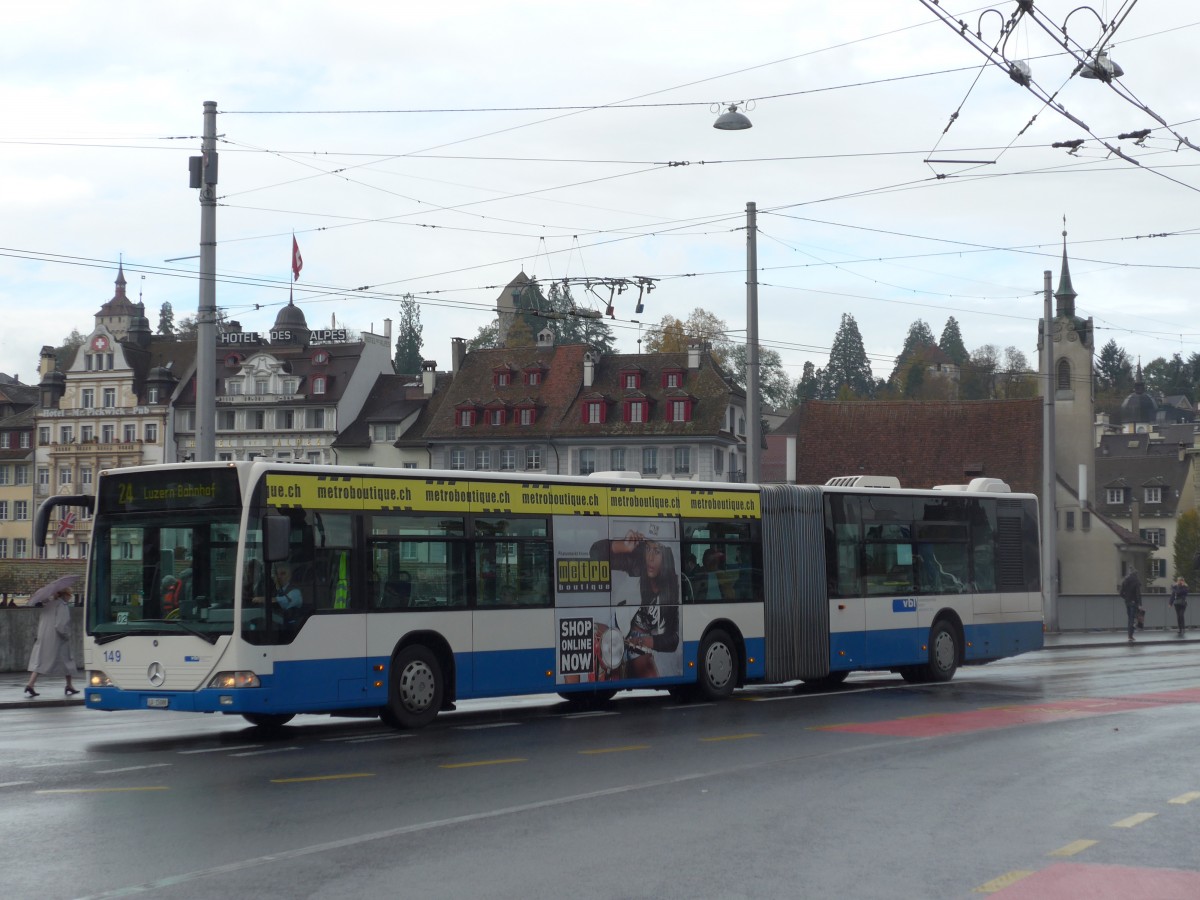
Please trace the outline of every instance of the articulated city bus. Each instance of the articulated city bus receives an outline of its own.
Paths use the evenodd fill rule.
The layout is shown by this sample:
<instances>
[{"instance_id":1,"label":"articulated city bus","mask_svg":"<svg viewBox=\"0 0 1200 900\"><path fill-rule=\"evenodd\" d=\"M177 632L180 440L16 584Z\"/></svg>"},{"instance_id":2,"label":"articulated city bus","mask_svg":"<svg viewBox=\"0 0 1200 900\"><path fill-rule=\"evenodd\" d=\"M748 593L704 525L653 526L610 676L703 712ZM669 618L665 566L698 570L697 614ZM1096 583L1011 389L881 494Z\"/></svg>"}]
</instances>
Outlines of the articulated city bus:
<instances>
[{"instance_id":1,"label":"articulated city bus","mask_svg":"<svg viewBox=\"0 0 1200 900\"><path fill-rule=\"evenodd\" d=\"M152 709L237 714L258 725L278 726L297 714L375 715L398 727L420 727L461 699L555 692L580 705L606 701L623 689L664 689L676 696L725 697L741 684L798 681L836 684L854 670L893 670L909 681L949 680L960 665L978 664L1042 647L1042 626L1037 501L992 479L929 490L903 490L894 479L838 479L824 486L752 485L640 480L619 472L586 477L279 464L259 461L134 467L102 472L94 496L53 496L39 510L36 532L41 539L55 505L95 506L86 590L86 706L101 710Z\"/></svg>"}]
</instances>

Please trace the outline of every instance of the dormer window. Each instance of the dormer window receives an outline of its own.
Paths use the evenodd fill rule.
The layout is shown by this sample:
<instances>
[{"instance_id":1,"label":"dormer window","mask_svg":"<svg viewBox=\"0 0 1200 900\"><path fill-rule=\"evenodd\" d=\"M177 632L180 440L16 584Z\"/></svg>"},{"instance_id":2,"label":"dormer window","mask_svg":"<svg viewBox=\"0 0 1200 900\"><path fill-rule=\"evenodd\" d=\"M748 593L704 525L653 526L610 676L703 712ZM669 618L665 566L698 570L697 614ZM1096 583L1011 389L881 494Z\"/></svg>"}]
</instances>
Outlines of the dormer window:
<instances>
[{"instance_id":1,"label":"dormer window","mask_svg":"<svg viewBox=\"0 0 1200 900\"><path fill-rule=\"evenodd\" d=\"M323 349L321 349L314 352L311 358L312 365L327 365L330 359L329 352Z\"/></svg>"},{"instance_id":2,"label":"dormer window","mask_svg":"<svg viewBox=\"0 0 1200 900\"><path fill-rule=\"evenodd\" d=\"M325 394L327 387L327 380L325 376L315 376L312 381L312 393L315 395Z\"/></svg>"},{"instance_id":3,"label":"dormer window","mask_svg":"<svg viewBox=\"0 0 1200 900\"><path fill-rule=\"evenodd\" d=\"M692 413L691 407L692 403L690 398L669 401L669 421L678 423L691 421Z\"/></svg>"},{"instance_id":4,"label":"dormer window","mask_svg":"<svg viewBox=\"0 0 1200 900\"><path fill-rule=\"evenodd\" d=\"M589 424L603 424L606 420L606 404L601 400L591 400L584 403L582 414L583 414L583 422Z\"/></svg>"},{"instance_id":5,"label":"dormer window","mask_svg":"<svg viewBox=\"0 0 1200 900\"><path fill-rule=\"evenodd\" d=\"M230 353L224 357L224 365L229 368L238 368L242 363L243 359L238 353Z\"/></svg>"},{"instance_id":6,"label":"dormer window","mask_svg":"<svg viewBox=\"0 0 1200 900\"><path fill-rule=\"evenodd\" d=\"M476 424L476 410L472 409L460 409L458 412L458 424L462 427L470 427Z\"/></svg>"},{"instance_id":7,"label":"dormer window","mask_svg":"<svg viewBox=\"0 0 1200 900\"><path fill-rule=\"evenodd\" d=\"M625 390L636 390L640 389L642 375L640 371L627 371L620 374L621 384Z\"/></svg>"},{"instance_id":8,"label":"dormer window","mask_svg":"<svg viewBox=\"0 0 1200 900\"><path fill-rule=\"evenodd\" d=\"M631 423L644 423L647 419L648 405L648 401L641 399L626 401L624 405L624 421Z\"/></svg>"},{"instance_id":9,"label":"dormer window","mask_svg":"<svg viewBox=\"0 0 1200 900\"><path fill-rule=\"evenodd\" d=\"M517 416L519 424L523 426L530 426L536 423L537 413L536 408L532 407L526 407L518 410Z\"/></svg>"},{"instance_id":10,"label":"dormer window","mask_svg":"<svg viewBox=\"0 0 1200 900\"><path fill-rule=\"evenodd\" d=\"M684 374L681 370L665 370L662 375L662 387L669 389L677 389L681 388L683 384Z\"/></svg>"},{"instance_id":11,"label":"dormer window","mask_svg":"<svg viewBox=\"0 0 1200 900\"><path fill-rule=\"evenodd\" d=\"M494 372L494 387L508 387L511 383L511 372L508 370L500 370Z\"/></svg>"},{"instance_id":12,"label":"dormer window","mask_svg":"<svg viewBox=\"0 0 1200 900\"><path fill-rule=\"evenodd\" d=\"M1162 501L1162 488L1158 486L1147 486L1144 490L1144 502L1148 504L1160 504Z\"/></svg>"},{"instance_id":13,"label":"dormer window","mask_svg":"<svg viewBox=\"0 0 1200 900\"><path fill-rule=\"evenodd\" d=\"M525 383L529 386L537 386L541 384L542 376L542 372L536 370L534 371L529 371L525 373Z\"/></svg>"},{"instance_id":14,"label":"dormer window","mask_svg":"<svg viewBox=\"0 0 1200 900\"><path fill-rule=\"evenodd\" d=\"M496 426L505 425L505 410L501 408L502 409L494 409L489 412L489 420L491 425Z\"/></svg>"}]
</instances>

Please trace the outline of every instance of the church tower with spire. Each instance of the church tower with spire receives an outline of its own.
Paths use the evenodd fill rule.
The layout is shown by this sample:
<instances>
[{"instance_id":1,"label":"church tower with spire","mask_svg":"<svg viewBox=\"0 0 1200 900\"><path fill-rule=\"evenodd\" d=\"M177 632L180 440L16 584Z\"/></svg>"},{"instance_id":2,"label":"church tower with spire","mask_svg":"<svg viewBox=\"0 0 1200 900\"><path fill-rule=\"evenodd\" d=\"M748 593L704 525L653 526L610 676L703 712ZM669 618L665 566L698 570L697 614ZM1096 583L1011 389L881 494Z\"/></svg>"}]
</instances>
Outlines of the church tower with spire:
<instances>
[{"instance_id":1,"label":"church tower with spire","mask_svg":"<svg viewBox=\"0 0 1200 900\"><path fill-rule=\"evenodd\" d=\"M1053 369L1046 374L1044 343L1047 333L1045 322L1040 323L1038 345L1041 390L1052 389L1055 400L1055 456L1057 477L1091 505L1095 504L1095 454L1093 361L1095 352L1093 322L1091 318L1084 319L1076 314L1075 302L1077 295L1073 287L1069 270L1064 220L1062 263L1058 286L1054 295L1056 302L1055 314L1048 328L1053 348Z\"/></svg>"}]
</instances>

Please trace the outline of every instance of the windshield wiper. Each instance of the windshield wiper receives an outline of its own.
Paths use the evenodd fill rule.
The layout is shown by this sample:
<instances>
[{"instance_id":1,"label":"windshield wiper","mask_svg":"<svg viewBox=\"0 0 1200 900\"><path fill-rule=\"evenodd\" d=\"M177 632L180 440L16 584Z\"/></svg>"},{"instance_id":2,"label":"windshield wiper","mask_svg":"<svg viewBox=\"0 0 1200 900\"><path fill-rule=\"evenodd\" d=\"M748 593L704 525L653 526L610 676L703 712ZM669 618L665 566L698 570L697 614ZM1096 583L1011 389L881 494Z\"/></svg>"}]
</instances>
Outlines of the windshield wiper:
<instances>
[{"instance_id":1,"label":"windshield wiper","mask_svg":"<svg viewBox=\"0 0 1200 900\"><path fill-rule=\"evenodd\" d=\"M216 643L219 634L202 631L182 621L173 619L144 619L137 622L138 626L152 626L154 628L136 627L126 631L94 634L94 639L97 644L105 644L133 634L144 634L158 630L163 634L162 626L175 626L212 644Z\"/></svg>"}]
</instances>

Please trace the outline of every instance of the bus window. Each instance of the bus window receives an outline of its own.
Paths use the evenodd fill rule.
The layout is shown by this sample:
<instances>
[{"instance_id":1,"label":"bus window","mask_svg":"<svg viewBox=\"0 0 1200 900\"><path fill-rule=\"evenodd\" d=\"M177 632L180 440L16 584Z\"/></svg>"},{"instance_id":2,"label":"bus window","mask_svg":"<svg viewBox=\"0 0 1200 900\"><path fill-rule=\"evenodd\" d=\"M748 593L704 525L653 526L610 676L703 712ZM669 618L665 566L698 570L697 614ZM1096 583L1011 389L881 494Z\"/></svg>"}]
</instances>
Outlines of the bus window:
<instances>
[{"instance_id":1,"label":"bus window","mask_svg":"<svg viewBox=\"0 0 1200 900\"><path fill-rule=\"evenodd\" d=\"M996 528L995 505L993 500L969 499L968 505L971 551L972 581L974 588L977 592L994 592L996 588L996 564L995 560Z\"/></svg>"},{"instance_id":2,"label":"bus window","mask_svg":"<svg viewBox=\"0 0 1200 900\"><path fill-rule=\"evenodd\" d=\"M552 607L550 543L547 518L540 517L501 518L480 518L474 519L476 603L480 606L527 607Z\"/></svg>"},{"instance_id":3,"label":"bus window","mask_svg":"<svg viewBox=\"0 0 1200 900\"><path fill-rule=\"evenodd\" d=\"M683 524L684 538L681 547L683 589L681 595L685 603L696 602L748 601L762 597L762 577L761 562L758 557L759 523L755 521L729 520L685 520Z\"/></svg>"},{"instance_id":4,"label":"bus window","mask_svg":"<svg viewBox=\"0 0 1200 900\"><path fill-rule=\"evenodd\" d=\"M916 555L916 587L919 592L929 594L969 593L970 587L967 524L965 502L960 498L922 498L915 499L917 518L912 528Z\"/></svg>"},{"instance_id":5,"label":"bus window","mask_svg":"<svg viewBox=\"0 0 1200 900\"><path fill-rule=\"evenodd\" d=\"M911 497L869 495L862 498L861 503L863 535L863 561L866 591L867 595L909 593L914 591L914 573L912 543L913 501Z\"/></svg>"},{"instance_id":6,"label":"bus window","mask_svg":"<svg viewBox=\"0 0 1200 900\"><path fill-rule=\"evenodd\" d=\"M825 520L826 534L826 569L829 597L846 598L862 595L860 555L861 533L860 497L851 495L825 494L826 510Z\"/></svg>"},{"instance_id":7,"label":"bus window","mask_svg":"<svg viewBox=\"0 0 1200 900\"><path fill-rule=\"evenodd\" d=\"M366 525L370 571L368 576L369 608L377 611L460 608L467 605L467 556L465 540L465 520L461 517L396 513L382 513L369 516Z\"/></svg>"}]
</instances>

